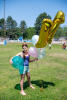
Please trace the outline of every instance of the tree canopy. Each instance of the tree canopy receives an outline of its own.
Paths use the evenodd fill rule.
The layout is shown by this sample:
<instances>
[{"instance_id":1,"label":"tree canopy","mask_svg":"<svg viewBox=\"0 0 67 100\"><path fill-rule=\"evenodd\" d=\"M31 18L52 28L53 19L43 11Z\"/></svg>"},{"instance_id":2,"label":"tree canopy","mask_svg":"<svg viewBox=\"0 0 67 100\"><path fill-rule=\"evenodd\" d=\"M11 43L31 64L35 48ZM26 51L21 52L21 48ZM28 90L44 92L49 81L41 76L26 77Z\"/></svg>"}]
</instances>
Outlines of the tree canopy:
<instances>
[{"instance_id":1,"label":"tree canopy","mask_svg":"<svg viewBox=\"0 0 67 100\"><path fill-rule=\"evenodd\" d=\"M39 34L40 33L41 23L44 18L52 19L51 18L51 16L50 15L46 15L48 14L44 12L45 13L42 13L36 18L35 25L36 34Z\"/></svg>"}]
</instances>

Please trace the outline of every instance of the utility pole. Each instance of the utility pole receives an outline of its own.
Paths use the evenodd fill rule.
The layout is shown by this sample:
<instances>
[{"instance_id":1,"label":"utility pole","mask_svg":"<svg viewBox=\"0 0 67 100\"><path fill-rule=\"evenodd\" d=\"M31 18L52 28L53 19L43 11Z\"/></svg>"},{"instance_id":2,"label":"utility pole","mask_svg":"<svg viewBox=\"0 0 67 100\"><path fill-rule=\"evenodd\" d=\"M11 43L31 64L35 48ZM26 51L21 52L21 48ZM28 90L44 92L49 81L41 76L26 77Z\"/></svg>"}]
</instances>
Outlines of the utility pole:
<instances>
[{"instance_id":1,"label":"utility pole","mask_svg":"<svg viewBox=\"0 0 67 100\"><path fill-rule=\"evenodd\" d=\"M4 1L4 35L6 38L6 27L5 16L5 0Z\"/></svg>"}]
</instances>

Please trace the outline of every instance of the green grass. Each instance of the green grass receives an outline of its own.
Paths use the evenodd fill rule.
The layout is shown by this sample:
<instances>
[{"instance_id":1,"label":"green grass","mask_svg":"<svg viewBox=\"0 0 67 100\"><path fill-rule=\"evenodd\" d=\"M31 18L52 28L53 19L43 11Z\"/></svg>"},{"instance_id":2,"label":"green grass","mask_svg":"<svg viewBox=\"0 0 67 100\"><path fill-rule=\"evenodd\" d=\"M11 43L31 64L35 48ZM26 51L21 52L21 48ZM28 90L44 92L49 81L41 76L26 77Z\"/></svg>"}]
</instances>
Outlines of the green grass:
<instances>
[{"instance_id":1,"label":"green grass","mask_svg":"<svg viewBox=\"0 0 67 100\"><path fill-rule=\"evenodd\" d=\"M24 89L27 94L27 96L22 96L20 93L20 84L19 86L20 81L20 77L19 72L18 70L13 68L9 63L9 59L13 56L19 52L21 52L22 48L21 50L21 44L7 44L6 46L2 45L0 45L0 100L67 100L67 50L63 50L60 45L54 45L53 44L52 49L49 49L47 45L46 50L46 56L42 59L41 59L37 62L30 63L31 83L32 81L33 86L35 86L35 90L33 90L30 88L29 88L25 77L24 85ZM29 45L29 47L34 45L30 44L32 45Z\"/></svg>"}]
</instances>

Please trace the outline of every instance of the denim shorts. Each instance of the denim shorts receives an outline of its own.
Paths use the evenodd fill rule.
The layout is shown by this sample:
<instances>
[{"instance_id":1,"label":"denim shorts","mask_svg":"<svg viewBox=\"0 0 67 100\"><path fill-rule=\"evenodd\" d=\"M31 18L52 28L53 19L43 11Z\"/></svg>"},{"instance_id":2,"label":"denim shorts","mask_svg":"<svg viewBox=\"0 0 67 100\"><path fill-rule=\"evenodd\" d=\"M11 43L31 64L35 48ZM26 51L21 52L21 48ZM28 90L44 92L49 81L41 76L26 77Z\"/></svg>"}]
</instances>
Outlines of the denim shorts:
<instances>
[{"instance_id":1,"label":"denim shorts","mask_svg":"<svg viewBox=\"0 0 67 100\"><path fill-rule=\"evenodd\" d=\"M25 66L22 68L23 67L19 68L19 73L22 74L27 74L25 73L29 72L29 66Z\"/></svg>"}]
</instances>

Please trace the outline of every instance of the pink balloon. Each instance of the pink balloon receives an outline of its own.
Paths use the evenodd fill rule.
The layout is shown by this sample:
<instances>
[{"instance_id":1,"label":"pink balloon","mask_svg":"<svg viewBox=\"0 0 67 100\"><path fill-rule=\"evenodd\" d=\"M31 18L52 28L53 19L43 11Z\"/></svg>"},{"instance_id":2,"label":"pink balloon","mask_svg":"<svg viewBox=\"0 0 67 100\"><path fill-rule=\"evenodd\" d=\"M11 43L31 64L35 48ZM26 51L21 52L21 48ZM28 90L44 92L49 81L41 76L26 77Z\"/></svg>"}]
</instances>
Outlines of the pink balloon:
<instances>
[{"instance_id":1,"label":"pink balloon","mask_svg":"<svg viewBox=\"0 0 67 100\"><path fill-rule=\"evenodd\" d=\"M37 57L36 58L38 57L37 50L35 47L30 47L29 50L29 55L33 57Z\"/></svg>"}]
</instances>

